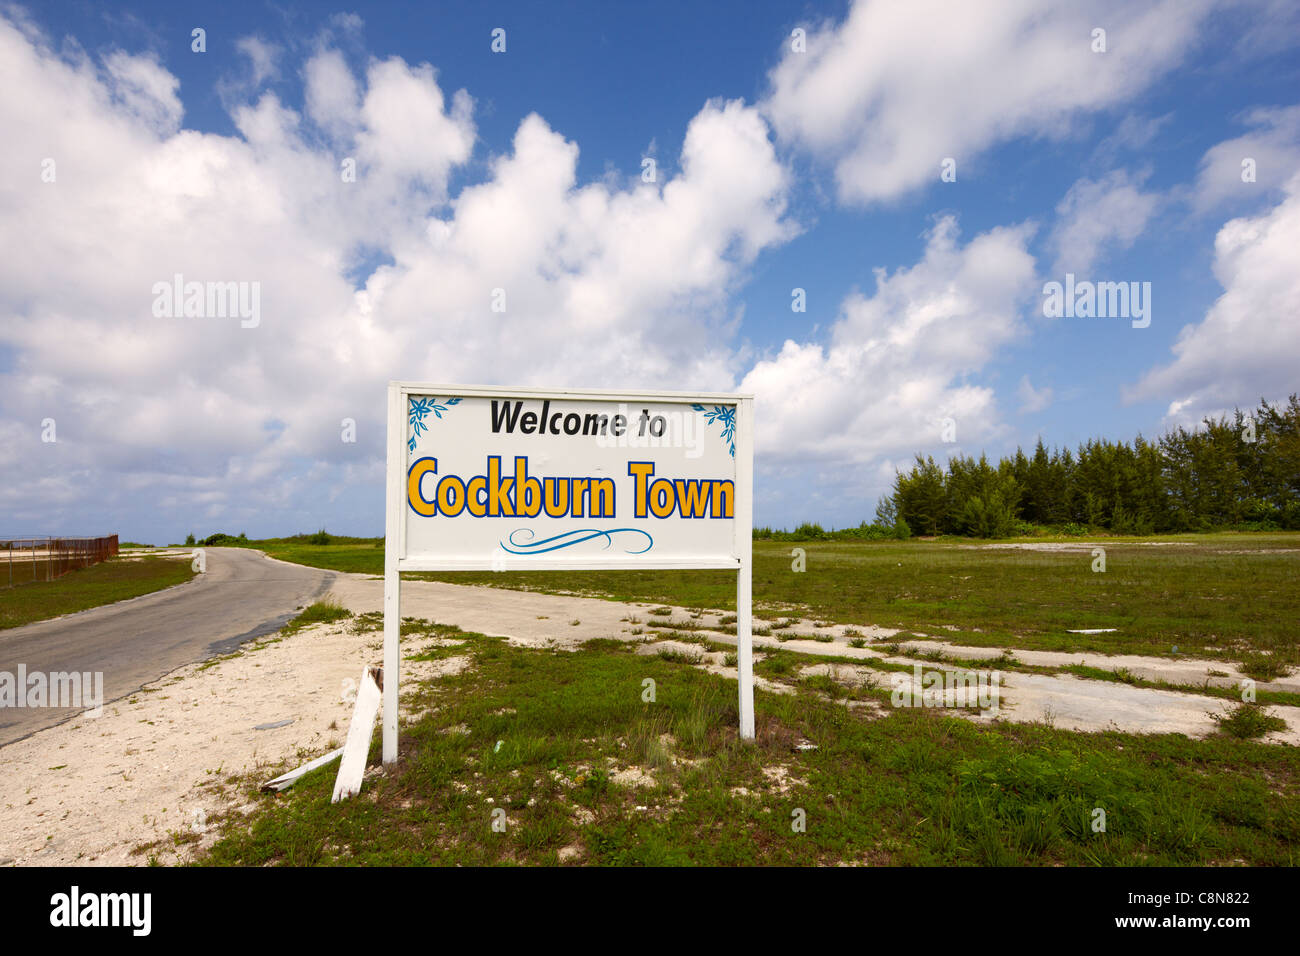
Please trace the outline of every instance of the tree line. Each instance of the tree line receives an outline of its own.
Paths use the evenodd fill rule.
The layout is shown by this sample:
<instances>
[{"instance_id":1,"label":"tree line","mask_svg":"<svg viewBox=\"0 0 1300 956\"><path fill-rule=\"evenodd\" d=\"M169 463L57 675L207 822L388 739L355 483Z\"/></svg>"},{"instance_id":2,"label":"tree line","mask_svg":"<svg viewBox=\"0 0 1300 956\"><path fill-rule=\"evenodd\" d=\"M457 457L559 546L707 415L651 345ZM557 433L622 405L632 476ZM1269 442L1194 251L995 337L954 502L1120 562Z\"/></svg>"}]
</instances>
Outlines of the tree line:
<instances>
[{"instance_id":1,"label":"tree line","mask_svg":"<svg viewBox=\"0 0 1300 956\"><path fill-rule=\"evenodd\" d=\"M1204 419L1200 428L1179 427L1152 442L1139 436L1130 443L1094 438L1075 449L1046 449L1041 439L1028 456L1021 449L993 464L985 457L953 456L945 465L918 454L910 471L897 473L892 493L880 501L873 527L877 535L890 530L893 536L953 534L982 537L999 537L1032 532L1035 526L1055 527L1072 534L1101 528L1117 534L1199 531L1235 527L1258 530L1300 529L1300 397L1293 394L1285 405L1262 402L1256 411Z\"/></svg>"}]
</instances>

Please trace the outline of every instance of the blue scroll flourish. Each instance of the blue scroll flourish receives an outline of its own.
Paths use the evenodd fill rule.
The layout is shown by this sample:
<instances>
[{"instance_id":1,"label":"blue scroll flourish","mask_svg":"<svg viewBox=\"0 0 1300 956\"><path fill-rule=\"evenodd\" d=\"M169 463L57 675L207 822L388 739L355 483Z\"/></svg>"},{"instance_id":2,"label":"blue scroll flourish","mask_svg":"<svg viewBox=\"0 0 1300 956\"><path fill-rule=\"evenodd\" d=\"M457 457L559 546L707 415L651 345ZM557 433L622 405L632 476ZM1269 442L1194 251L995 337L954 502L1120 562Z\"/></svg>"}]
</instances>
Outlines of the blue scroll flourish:
<instances>
[{"instance_id":1,"label":"blue scroll flourish","mask_svg":"<svg viewBox=\"0 0 1300 956\"><path fill-rule=\"evenodd\" d=\"M625 548L625 554L643 554L653 546L653 538L649 533L635 528L618 528L605 530L593 529L576 529L544 539L533 541L534 533L530 528L515 529L508 537L509 544L503 541L499 544L505 551L515 554L537 554L566 548L601 537L605 539L605 549L609 548L613 540L612 536L624 532L642 535L648 540L645 547L635 551ZM527 535L524 540L516 541L517 535Z\"/></svg>"}]
</instances>

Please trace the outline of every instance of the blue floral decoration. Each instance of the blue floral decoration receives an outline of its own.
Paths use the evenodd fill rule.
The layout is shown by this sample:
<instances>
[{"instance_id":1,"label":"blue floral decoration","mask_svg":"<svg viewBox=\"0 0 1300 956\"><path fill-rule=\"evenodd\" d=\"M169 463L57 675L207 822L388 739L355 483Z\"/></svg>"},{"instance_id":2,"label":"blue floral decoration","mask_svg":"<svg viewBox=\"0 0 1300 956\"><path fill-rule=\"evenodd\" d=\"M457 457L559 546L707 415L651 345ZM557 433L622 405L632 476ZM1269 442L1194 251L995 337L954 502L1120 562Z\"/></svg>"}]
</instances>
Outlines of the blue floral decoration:
<instances>
[{"instance_id":1,"label":"blue floral decoration","mask_svg":"<svg viewBox=\"0 0 1300 956\"><path fill-rule=\"evenodd\" d=\"M448 398L444 404L438 404L434 398L422 398L418 400L409 399L409 413L408 422L414 433L408 440L408 450L413 453L417 443L417 439L428 427L426 420L427 415L432 411L437 418L442 419L442 413L461 402L461 398Z\"/></svg>"},{"instance_id":2,"label":"blue floral decoration","mask_svg":"<svg viewBox=\"0 0 1300 956\"><path fill-rule=\"evenodd\" d=\"M728 445L731 457L735 457L735 422L736 408L716 405L710 410L699 404L693 404L692 408L697 411L705 412L707 425L716 422L722 422L722 438Z\"/></svg>"}]
</instances>

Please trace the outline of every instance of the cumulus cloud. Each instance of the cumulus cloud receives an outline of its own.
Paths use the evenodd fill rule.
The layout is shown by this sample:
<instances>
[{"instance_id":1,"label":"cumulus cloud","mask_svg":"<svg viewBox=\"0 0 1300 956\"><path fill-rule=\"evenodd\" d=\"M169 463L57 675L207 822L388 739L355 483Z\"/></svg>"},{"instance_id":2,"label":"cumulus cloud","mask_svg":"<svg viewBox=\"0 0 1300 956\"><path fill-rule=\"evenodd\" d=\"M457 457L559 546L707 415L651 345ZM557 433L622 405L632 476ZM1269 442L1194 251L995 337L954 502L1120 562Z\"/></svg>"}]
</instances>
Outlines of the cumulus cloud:
<instances>
[{"instance_id":1,"label":"cumulus cloud","mask_svg":"<svg viewBox=\"0 0 1300 956\"><path fill-rule=\"evenodd\" d=\"M356 79L340 51L327 47L309 59L304 68L306 114L313 122L330 136L341 139L354 132L360 122L360 97Z\"/></svg>"},{"instance_id":2,"label":"cumulus cloud","mask_svg":"<svg viewBox=\"0 0 1300 956\"><path fill-rule=\"evenodd\" d=\"M114 100L121 108L155 133L165 135L176 132L183 116L183 108L177 93L179 81L152 58L145 56L131 56L122 51L114 51L104 59L104 70L108 81L106 85Z\"/></svg>"},{"instance_id":3,"label":"cumulus cloud","mask_svg":"<svg viewBox=\"0 0 1300 956\"><path fill-rule=\"evenodd\" d=\"M1193 206L1198 212L1208 213L1228 202L1256 202L1273 190L1280 189L1300 166L1300 105L1286 108L1260 108L1249 111L1242 119L1250 129L1242 136L1217 144L1206 152L1201 161L1192 195ZM1245 162L1252 163L1254 182L1243 181Z\"/></svg>"},{"instance_id":4,"label":"cumulus cloud","mask_svg":"<svg viewBox=\"0 0 1300 956\"><path fill-rule=\"evenodd\" d=\"M259 86L268 79L274 79L278 74L277 62L281 51L277 46L256 36L246 36L236 41L236 49L248 59L250 70L249 81L253 87Z\"/></svg>"},{"instance_id":5,"label":"cumulus cloud","mask_svg":"<svg viewBox=\"0 0 1300 956\"><path fill-rule=\"evenodd\" d=\"M359 112L360 128L356 136L357 151L364 165L382 175L406 183L416 182L442 190L449 170L469 158L475 133L470 119L472 101L465 91L457 91L449 111L432 67L426 63L412 68L398 57L372 63L367 74L367 90Z\"/></svg>"},{"instance_id":6,"label":"cumulus cloud","mask_svg":"<svg viewBox=\"0 0 1300 956\"><path fill-rule=\"evenodd\" d=\"M430 65L373 59L358 76L326 44L302 67L306 106L301 114L270 91L230 106L238 134L223 136L182 129L176 78L154 59L116 51L100 61L61 55L29 27L0 16L0 60L6 63L0 118L10 146L0 153L0 204L7 210L0 283L0 429L11 452L0 470L0 509L25 528L57 528L66 514L80 527L88 514L109 523L149 502L150 521L173 530L197 513L235 529L243 517L273 514L283 531L308 526L349 485L377 488L382 471L384 388L390 378L521 383L729 387L736 374L728 296L760 251L786 240L794 231L785 214L787 178L756 110L739 102L708 102L689 123L676 177L629 187L576 181L578 147L536 115L522 119L508 153L491 159L486 177L451 196L447 180L475 151L473 104L468 92L445 93ZM260 282L261 323L248 329L232 318L156 318L152 290L178 273L188 281ZM378 495L366 494L330 514L372 528L381 517ZM40 421L56 418L58 443L40 443ZM357 444L340 441L343 418L357 420ZM355 183L340 175L345 156L356 160ZM57 163L54 182L40 179L46 157ZM504 290L507 312L490 309L496 288Z\"/></svg>"},{"instance_id":7,"label":"cumulus cloud","mask_svg":"<svg viewBox=\"0 0 1300 956\"><path fill-rule=\"evenodd\" d=\"M1300 277L1296 250L1300 248L1300 172L1284 183L1285 200L1261 215L1230 220L1218 232L1215 242L1214 274L1224 290L1202 320L1184 327L1172 348L1173 361L1149 371L1124 394L1130 400L1169 399L1167 417L1172 422L1193 422L1222 408L1253 406L1260 398L1279 399L1296 390L1296 370L1300 365L1300 324L1294 320L1300 313Z\"/></svg>"},{"instance_id":8,"label":"cumulus cloud","mask_svg":"<svg viewBox=\"0 0 1300 956\"><path fill-rule=\"evenodd\" d=\"M1088 274L1103 253L1128 249L1142 233L1159 205L1158 195L1141 192L1141 178L1136 179L1123 170L1116 170L1099 180L1084 178L1075 182L1055 210L1059 218L1048 242L1056 251L1055 272L1060 273Z\"/></svg>"},{"instance_id":9,"label":"cumulus cloud","mask_svg":"<svg viewBox=\"0 0 1300 956\"><path fill-rule=\"evenodd\" d=\"M1104 0L1084 5L1001 0L982 2L856 0L842 23L810 28L804 53L787 50L770 75L771 92L764 106L780 136L832 162L841 199L853 203L888 201L937 178L944 157L956 158L959 169L993 144L1026 135L1066 135L1079 114L1111 107L1134 96L1179 62L1190 47L1210 5L1207 0ZM1106 30L1106 52L1092 52L1094 28Z\"/></svg>"},{"instance_id":10,"label":"cumulus cloud","mask_svg":"<svg viewBox=\"0 0 1300 956\"><path fill-rule=\"evenodd\" d=\"M682 174L659 187L642 183L623 191L603 183L575 184L578 148L533 114L518 127L511 153L493 160L489 181L466 188L453 202L454 216L430 222L421 241L398 249L398 262L377 272L366 286L365 307L370 315L417 315L436 302L438 321L424 325L416 354L437 362L448 378L528 381L614 385L627 382L731 384L734 373L726 299L742 268L762 249L793 234L783 215L787 175L776 159L760 116L738 102L708 104L688 125L681 160ZM495 314L489 307L494 289L503 293L507 311Z\"/></svg>"},{"instance_id":11,"label":"cumulus cloud","mask_svg":"<svg viewBox=\"0 0 1300 956\"><path fill-rule=\"evenodd\" d=\"M777 355L759 362L745 377L740 388L756 393L756 412L765 422L756 447L772 461L801 459L866 464L883 456L908 456L918 448L934 448L941 443L944 419L952 419L960 442L990 437L999 430L993 389L967 382L967 377L983 368L995 352L1023 331L1019 316L1034 288L1034 260L1026 248L1034 229L1029 225L994 228L961 245L955 218L943 217L931 228L922 260L891 274L876 270L876 288L872 295L854 294L846 299L826 345L788 340Z\"/></svg>"}]
</instances>

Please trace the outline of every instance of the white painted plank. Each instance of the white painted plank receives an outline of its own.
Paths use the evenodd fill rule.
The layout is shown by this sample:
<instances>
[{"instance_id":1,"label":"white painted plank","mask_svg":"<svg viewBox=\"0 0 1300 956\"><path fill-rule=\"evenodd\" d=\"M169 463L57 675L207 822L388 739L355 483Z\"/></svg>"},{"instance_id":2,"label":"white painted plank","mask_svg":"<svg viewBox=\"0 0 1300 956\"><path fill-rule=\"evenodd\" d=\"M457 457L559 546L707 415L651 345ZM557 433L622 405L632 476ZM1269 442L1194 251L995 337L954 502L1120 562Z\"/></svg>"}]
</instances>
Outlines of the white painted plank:
<instances>
[{"instance_id":1,"label":"white painted plank","mask_svg":"<svg viewBox=\"0 0 1300 956\"><path fill-rule=\"evenodd\" d=\"M738 570L739 560L731 557L709 558L695 558L691 557L642 559L633 558L601 557L599 564L594 564L591 558L583 559L543 558L530 556L525 564L508 565L508 570L627 570L634 571L654 569ZM430 571L459 571L466 570L493 571L499 568L491 558L468 556L464 558L424 558L416 557L398 560L398 571L405 572Z\"/></svg>"},{"instance_id":2,"label":"white painted plank","mask_svg":"<svg viewBox=\"0 0 1300 956\"><path fill-rule=\"evenodd\" d=\"M367 667L363 673L335 785L331 802L336 803L360 791L375 722L378 716L381 700L381 691L373 675L373 669Z\"/></svg>"},{"instance_id":3,"label":"white painted plank","mask_svg":"<svg viewBox=\"0 0 1300 956\"><path fill-rule=\"evenodd\" d=\"M302 776L339 758L344 753L344 748L338 748L274 779L262 785L261 790L265 792L274 791L283 791L298 781Z\"/></svg>"},{"instance_id":4,"label":"white painted plank","mask_svg":"<svg viewBox=\"0 0 1300 956\"><path fill-rule=\"evenodd\" d=\"M490 386L403 381L389 383L399 388L404 395L445 395L463 397L507 397L515 399L563 399L571 397L575 400L592 399L632 403L643 401L686 404L712 402L723 404L734 404L741 399L753 399L753 393L726 393L643 390L627 391L573 388L551 389L539 389L523 387Z\"/></svg>"}]
</instances>

